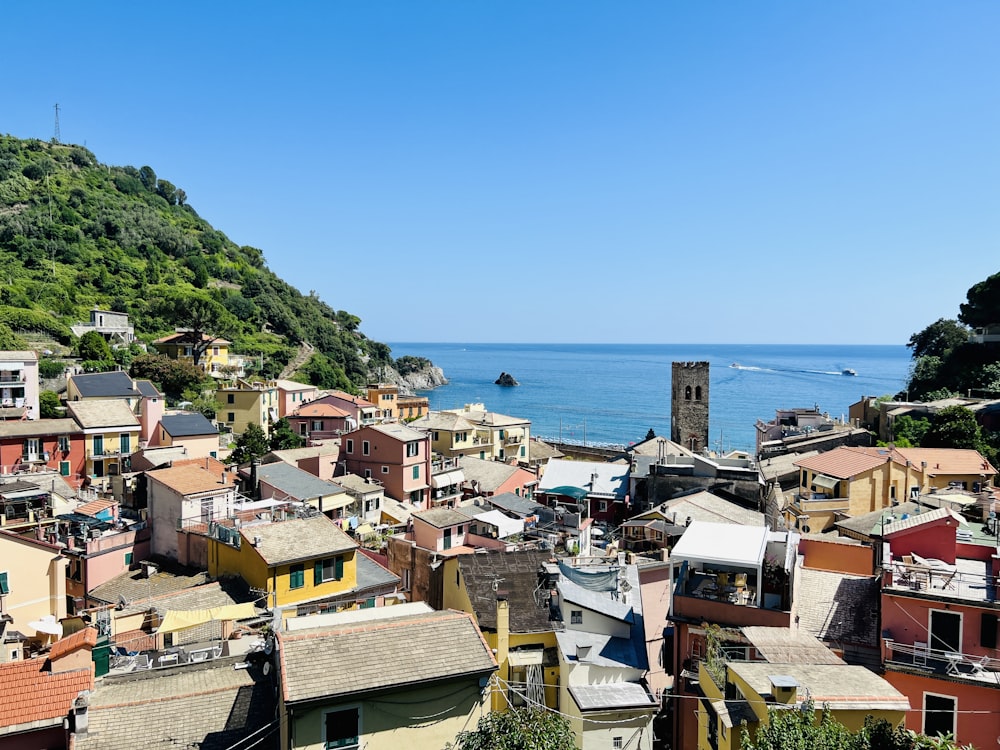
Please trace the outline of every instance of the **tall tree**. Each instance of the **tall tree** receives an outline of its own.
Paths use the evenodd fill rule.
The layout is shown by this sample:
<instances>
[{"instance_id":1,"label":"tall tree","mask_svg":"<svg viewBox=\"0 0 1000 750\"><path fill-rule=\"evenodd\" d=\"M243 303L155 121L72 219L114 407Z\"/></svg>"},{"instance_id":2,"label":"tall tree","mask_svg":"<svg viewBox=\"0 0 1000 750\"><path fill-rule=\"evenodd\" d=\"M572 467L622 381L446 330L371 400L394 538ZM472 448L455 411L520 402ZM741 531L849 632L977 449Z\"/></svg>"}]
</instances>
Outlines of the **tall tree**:
<instances>
[{"instance_id":1,"label":"tall tree","mask_svg":"<svg viewBox=\"0 0 1000 750\"><path fill-rule=\"evenodd\" d=\"M232 326L232 316L221 304L206 296L191 294L187 295L177 295L163 299L158 306L161 314L176 325L188 329L193 363L197 368L203 355L226 330Z\"/></svg>"},{"instance_id":2,"label":"tall tree","mask_svg":"<svg viewBox=\"0 0 1000 750\"><path fill-rule=\"evenodd\" d=\"M102 335L96 331L87 331L80 339L77 345L77 350L81 359L85 361L94 361L107 362L113 359L110 347Z\"/></svg>"},{"instance_id":3,"label":"tall tree","mask_svg":"<svg viewBox=\"0 0 1000 750\"><path fill-rule=\"evenodd\" d=\"M907 346L912 349L912 358L917 359L927 356L945 357L955 348L967 342L969 334L968 328L955 320L941 318L921 331L911 335Z\"/></svg>"},{"instance_id":4,"label":"tall tree","mask_svg":"<svg viewBox=\"0 0 1000 750\"><path fill-rule=\"evenodd\" d=\"M263 429L255 423L250 423L244 432L239 438L230 456L230 463L245 464L266 454L270 449L266 435Z\"/></svg>"},{"instance_id":5,"label":"tall tree","mask_svg":"<svg viewBox=\"0 0 1000 750\"><path fill-rule=\"evenodd\" d=\"M944 408L935 415L930 428L925 434L921 444L925 447L974 449L979 451L985 455L992 452L983 439L982 429L978 423L974 412L963 406L957 405Z\"/></svg>"},{"instance_id":6,"label":"tall tree","mask_svg":"<svg viewBox=\"0 0 1000 750\"><path fill-rule=\"evenodd\" d=\"M1000 324L1000 273L996 273L971 287L967 293L967 302L960 304L959 320L972 327L981 327Z\"/></svg>"}]
</instances>

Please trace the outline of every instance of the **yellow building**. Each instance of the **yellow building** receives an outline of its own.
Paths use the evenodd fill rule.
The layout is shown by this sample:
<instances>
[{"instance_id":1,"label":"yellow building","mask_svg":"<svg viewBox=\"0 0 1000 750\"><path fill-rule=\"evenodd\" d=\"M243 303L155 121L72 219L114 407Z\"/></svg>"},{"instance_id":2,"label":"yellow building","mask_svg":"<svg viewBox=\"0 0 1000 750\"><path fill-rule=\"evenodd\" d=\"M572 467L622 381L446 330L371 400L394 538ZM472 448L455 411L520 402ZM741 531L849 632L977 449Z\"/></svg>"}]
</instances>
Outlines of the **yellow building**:
<instances>
[{"instance_id":1,"label":"yellow building","mask_svg":"<svg viewBox=\"0 0 1000 750\"><path fill-rule=\"evenodd\" d=\"M524 706L528 697L543 695L545 704L552 708L558 707L559 673L558 660L555 656L556 642L555 629L563 627L559 621L552 619L549 598L559 572L549 564L549 553L531 550L511 552L493 550L444 559L443 588L443 608L468 612L475 617L484 637L496 656L501 689L493 693L491 710L505 710L509 705Z\"/></svg>"},{"instance_id":2,"label":"yellow building","mask_svg":"<svg viewBox=\"0 0 1000 750\"><path fill-rule=\"evenodd\" d=\"M200 346L204 348L198 362L198 367L207 373L215 375L225 375L225 368L231 367L229 349L230 341L202 333L200 337ZM198 341L194 332L181 330L171 335L154 341L153 345L158 352L175 360L186 361L193 364L195 347Z\"/></svg>"},{"instance_id":3,"label":"yellow building","mask_svg":"<svg viewBox=\"0 0 1000 750\"><path fill-rule=\"evenodd\" d=\"M66 616L66 570L68 562L61 554L62 546L0 530L0 625L0 634L7 630L16 631L42 642L50 641L53 635L40 630L30 623L37 624L45 618L55 626L58 621ZM0 652L0 663L17 660L26 657L22 652L23 643L16 641L4 643Z\"/></svg>"},{"instance_id":4,"label":"yellow building","mask_svg":"<svg viewBox=\"0 0 1000 750\"><path fill-rule=\"evenodd\" d=\"M208 570L211 577L240 575L251 587L271 594L270 605L279 607L307 603L318 603L347 594L357 588L357 544L335 524L322 514L311 517L244 525L240 528L220 529L208 542Z\"/></svg>"},{"instance_id":5,"label":"yellow building","mask_svg":"<svg viewBox=\"0 0 1000 750\"><path fill-rule=\"evenodd\" d=\"M250 382L239 380L235 386L218 388L215 395L221 406L217 413L217 422L224 423L234 434L241 435L250 423L254 423L261 427L266 434L270 434L270 425L279 420L279 394L276 384L272 382Z\"/></svg>"},{"instance_id":6,"label":"yellow building","mask_svg":"<svg viewBox=\"0 0 1000 750\"><path fill-rule=\"evenodd\" d=\"M530 420L523 419L487 411L482 403L467 404L461 409L449 410L454 413L459 414L476 427L477 439L482 446L476 454L479 458L508 462L513 459L525 464L529 463L528 447L530 442Z\"/></svg>"},{"instance_id":7,"label":"yellow building","mask_svg":"<svg viewBox=\"0 0 1000 750\"><path fill-rule=\"evenodd\" d=\"M399 412L397 400L399 396L397 385L389 383L376 383L366 385L366 398L379 409L379 418L383 421L396 421L399 417Z\"/></svg>"},{"instance_id":8,"label":"yellow building","mask_svg":"<svg viewBox=\"0 0 1000 750\"><path fill-rule=\"evenodd\" d=\"M976 491L992 483L996 470L979 452L969 449L842 447L794 462L799 471L799 488L794 498L785 511L787 522L805 532L818 533L832 527L843 516L852 517L874 512L906 500L915 492L920 494L953 486Z\"/></svg>"},{"instance_id":9,"label":"yellow building","mask_svg":"<svg viewBox=\"0 0 1000 750\"><path fill-rule=\"evenodd\" d=\"M752 736L759 726L768 722L770 709L799 710L805 701L811 700L815 706L817 721L824 705L829 705L836 720L853 733L862 729L867 716L888 721L894 727L902 724L909 707L908 699L884 679L862 666L839 664L770 663L765 661L726 662L725 686L716 685L703 660L699 667L699 683L705 696L698 705L698 750L740 750L743 720Z\"/></svg>"},{"instance_id":10,"label":"yellow building","mask_svg":"<svg viewBox=\"0 0 1000 750\"><path fill-rule=\"evenodd\" d=\"M120 474L128 470L128 461L132 453L138 449L141 430L140 423L126 401L119 399L72 401L67 403L67 411L82 429L84 434L86 463L84 472L87 476L100 477Z\"/></svg>"}]
</instances>

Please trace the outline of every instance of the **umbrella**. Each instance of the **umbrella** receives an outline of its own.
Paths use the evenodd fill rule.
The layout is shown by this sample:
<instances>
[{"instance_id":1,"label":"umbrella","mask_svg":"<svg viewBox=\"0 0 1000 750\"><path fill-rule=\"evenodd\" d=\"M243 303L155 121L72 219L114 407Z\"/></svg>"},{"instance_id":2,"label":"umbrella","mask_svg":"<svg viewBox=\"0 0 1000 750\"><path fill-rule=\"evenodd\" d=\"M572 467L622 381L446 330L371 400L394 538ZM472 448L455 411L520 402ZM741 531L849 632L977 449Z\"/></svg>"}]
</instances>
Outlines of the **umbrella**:
<instances>
[{"instance_id":1,"label":"umbrella","mask_svg":"<svg viewBox=\"0 0 1000 750\"><path fill-rule=\"evenodd\" d=\"M63 627L61 623L56 620L55 616L51 615L45 615L37 620L28 622L28 626L34 628L37 632L61 637L63 633Z\"/></svg>"}]
</instances>

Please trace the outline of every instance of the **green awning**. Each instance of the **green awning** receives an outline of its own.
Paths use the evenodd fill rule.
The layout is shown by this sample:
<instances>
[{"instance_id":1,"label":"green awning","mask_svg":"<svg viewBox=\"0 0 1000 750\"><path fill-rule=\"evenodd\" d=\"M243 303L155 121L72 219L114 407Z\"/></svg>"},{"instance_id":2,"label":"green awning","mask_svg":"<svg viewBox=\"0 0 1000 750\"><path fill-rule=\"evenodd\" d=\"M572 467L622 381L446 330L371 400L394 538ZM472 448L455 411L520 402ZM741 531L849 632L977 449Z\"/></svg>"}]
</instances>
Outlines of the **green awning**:
<instances>
[{"instance_id":1,"label":"green awning","mask_svg":"<svg viewBox=\"0 0 1000 750\"><path fill-rule=\"evenodd\" d=\"M575 486L559 486L542 491L546 494L556 494L570 497L578 501L584 499L588 496L589 491Z\"/></svg>"}]
</instances>

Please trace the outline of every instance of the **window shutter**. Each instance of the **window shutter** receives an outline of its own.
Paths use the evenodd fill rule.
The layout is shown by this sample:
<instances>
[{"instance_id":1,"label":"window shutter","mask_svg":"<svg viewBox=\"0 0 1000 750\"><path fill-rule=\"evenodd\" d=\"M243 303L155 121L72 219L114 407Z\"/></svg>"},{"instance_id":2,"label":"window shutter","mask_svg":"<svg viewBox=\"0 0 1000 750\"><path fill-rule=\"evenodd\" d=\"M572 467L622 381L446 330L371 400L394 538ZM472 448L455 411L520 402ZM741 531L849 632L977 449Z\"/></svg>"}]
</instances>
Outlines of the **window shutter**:
<instances>
[{"instance_id":1,"label":"window shutter","mask_svg":"<svg viewBox=\"0 0 1000 750\"><path fill-rule=\"evenodd\" d=\"M337 557L335 560L335 578L339 580L343 579L344 575L344 557Z\"/></svg>"},{"instance_id":2,"label":"window shutter","mask_svg":"<svg viewBox=\"0 0 1000 750\"><path fill-rule=\"evenodd\" d=\"M981 614L981 646L988 648L996 648L997 644L997 633L998 617L994 614L986 612Z\"/></svg>"},{"instance_id":3,"label":"window shutter","mask_svg":"<svg viewBox=\"0 0 1000 750\"><path fill-rule=\"evenodd\" d=\"M314 564L314 585L320 585L323 581L323 560L317 560Z\"/></svg>"}]
</instances>

